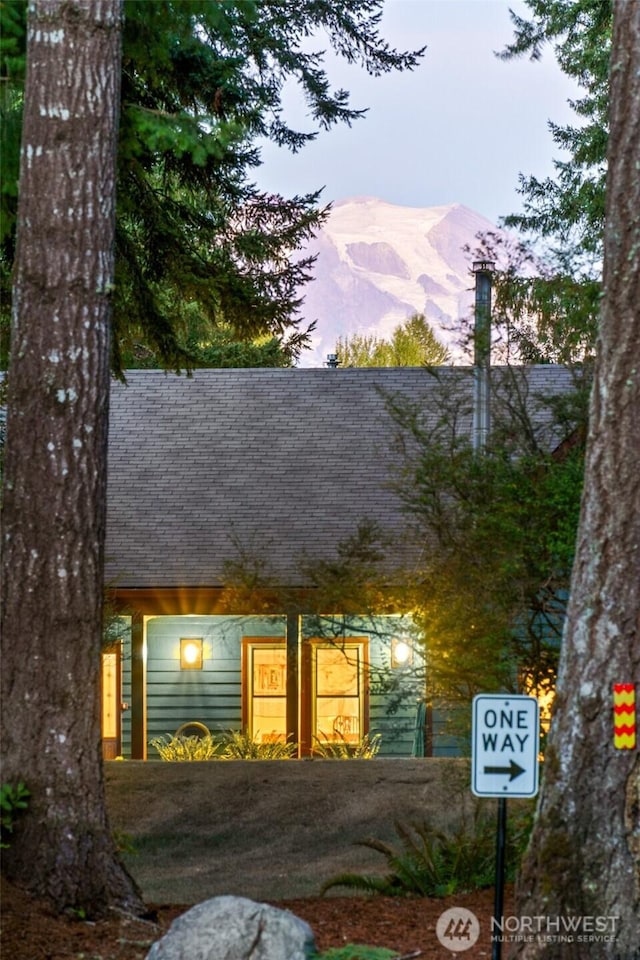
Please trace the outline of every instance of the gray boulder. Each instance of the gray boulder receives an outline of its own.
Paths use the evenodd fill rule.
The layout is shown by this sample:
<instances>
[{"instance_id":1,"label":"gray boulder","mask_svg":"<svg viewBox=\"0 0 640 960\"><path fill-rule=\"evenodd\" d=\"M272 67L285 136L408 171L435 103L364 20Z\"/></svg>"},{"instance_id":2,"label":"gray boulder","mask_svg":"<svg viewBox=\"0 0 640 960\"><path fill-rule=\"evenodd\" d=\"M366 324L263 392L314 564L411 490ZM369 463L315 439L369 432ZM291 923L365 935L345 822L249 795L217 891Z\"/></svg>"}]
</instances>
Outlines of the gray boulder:
<instances>
[{"instance_id":1,"label":"gray boulder","mask_svg":"<svg viewBox=\"0 0 640 960\"><path fill-rule=\"evenodd\" d=\"M234 896L219 896L196 905L174 921L165 936L151 946L146 960L307 960L317 952L311 927L293 914L265 904Z\"/></svg>"}]
</instances>

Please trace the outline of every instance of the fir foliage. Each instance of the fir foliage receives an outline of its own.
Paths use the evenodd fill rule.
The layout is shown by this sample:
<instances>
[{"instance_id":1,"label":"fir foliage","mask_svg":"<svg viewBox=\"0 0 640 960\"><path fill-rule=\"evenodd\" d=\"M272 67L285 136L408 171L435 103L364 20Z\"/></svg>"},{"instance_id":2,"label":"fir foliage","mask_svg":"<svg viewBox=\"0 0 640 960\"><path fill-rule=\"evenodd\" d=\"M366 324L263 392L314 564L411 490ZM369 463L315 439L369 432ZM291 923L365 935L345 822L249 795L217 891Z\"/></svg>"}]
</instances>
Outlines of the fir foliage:
<instances>
[{"instance_id":1,"label":"fir foliage","mask_svg":"<svg viewBox=\"0 0 640 960\"><path fill-rule=\"evenodd\" d=\"M576 82L582 94L569 102L576 115L576 123L562 126L550 121L549 128L560 155L554 162L554 175L543 178L521 173L519 192L523 199L523 212L504 217L505 226L517 228L527 238L515 257L496 276L496 313L510 316L521 332L521 359L526 362L579 362L594 356L600 304L605 205L606 158L608 137L609 73L612 21L611 0L525 0L531 14L526 17L511 12L515 33L514 40L501 54L503 60L528 55L533 61L541 59L546 46L550 46L562 71ZM532 246L542 251L539 257L531 253Z\"/></svg>"},{"instance_id":2,"label":"fir foliage","mask_svg":"<svg viewBox=\"0 0 640 960\"><path fill-rule=\"evenodd\" d=\"M482 235L479 248L466 250L475 259L484 259L496 262L500 267L493 273L492 296L492 354L494 362L537 364L557 363L572 367L593 363L602 289L599 275L590 276L571 273L551 257L538 255L530 242L519 240L508 234L492 232ZM468 353L473 349L473 327L468 319L462 323L461 344Z\"/></svg>"},{"instance_id":3,"label":"fir foliage","mask_svg":"<svg viewBox=\"0 0 640 960\"><path fill-rule=\"evenodd\" d=\"M178 369L218 361L219 332L241 341L276 337L285 363L296 359L312 328L302 326L300 288L309 278L313 259L295 253L320 225L327 212L319 208L319 191L287 199L259 192L249 175L260 163L259 139L266 138L295 151L337 122L350 124L366 112L350 105L348 91L332 88L326 72L324 49L312 49L308 38L321 36L336 53L374 75L415 67L422 51L403 53L391 48L379 34L382 0L306 0L300 3L197 0L125 0L114 311L113 368L118 372L145 347L147 361ZM24 63L26 2L6 0L0 9L4 37L2 51L3 119L8 121L2 180L3 219L2 280L7 305L14 246L18 148ZM311 128L297 131L286 120L282 100L285 85L296 81L307 102ZM3 351L6 357L8 323L5 311Z\"/></svg>"},{"instance_id":4,"label":"fir foliage","mask_svg":"<svg viewBox=\"0 0 640 960\"><path fill-rule=\"evenodd\" d=\"M556 240L556 254L562 263L571 264L577 256L592 255L599 261L602 251L607 143L608 139L609 65L611 47L612 7L609 0L525 0L531 12L531 20L510 12L516 33L514 40L501 55L506 59L526 55L535 61L541 58L545 45L550 44L561 70L577 82L584 95L570 103L580 121L575 125L549 124L555 143L569 158L555 161L556 176L539 180L534 176L521 176L520 191L525 201L525 214L508 217L506 222L539 236Z\"/></svg>"}]
</instances>

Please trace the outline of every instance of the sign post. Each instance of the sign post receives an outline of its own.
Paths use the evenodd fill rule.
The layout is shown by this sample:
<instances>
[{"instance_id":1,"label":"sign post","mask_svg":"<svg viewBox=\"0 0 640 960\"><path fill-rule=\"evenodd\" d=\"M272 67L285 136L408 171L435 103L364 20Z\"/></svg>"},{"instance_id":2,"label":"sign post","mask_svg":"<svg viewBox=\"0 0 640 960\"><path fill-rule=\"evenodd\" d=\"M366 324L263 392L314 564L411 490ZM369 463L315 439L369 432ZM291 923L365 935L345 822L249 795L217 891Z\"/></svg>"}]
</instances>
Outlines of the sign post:
<instances>
[{"instance_id":1,"label":"sign post","mask_svg":"<svg viewBox=\"0 0 640 960\"><path fill-rule=\"evenodd\" d=\"M472 745L472 791L475 796L498 798L494 918L498 919L503 913L505 848L507 815L506 804L507 797L534 797L538 790L539 709L536 698L522 695L481 695L475 697L473 701ZM502 944L496 937L493 941L492 960L500 960Z\"/></svg>"}]
</instances>

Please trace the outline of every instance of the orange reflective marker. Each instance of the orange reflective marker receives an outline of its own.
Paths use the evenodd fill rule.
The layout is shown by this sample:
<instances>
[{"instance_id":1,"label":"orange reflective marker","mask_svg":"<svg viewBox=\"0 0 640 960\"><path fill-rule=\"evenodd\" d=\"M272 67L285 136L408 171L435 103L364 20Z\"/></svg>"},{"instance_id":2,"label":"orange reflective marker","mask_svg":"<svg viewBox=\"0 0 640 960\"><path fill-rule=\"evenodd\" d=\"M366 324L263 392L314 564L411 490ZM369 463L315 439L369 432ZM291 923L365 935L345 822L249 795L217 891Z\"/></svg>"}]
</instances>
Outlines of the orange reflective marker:
<instances>
[{"instance_id":1,"label":"orange reflective marker","mask_svg":"<svg viewBox=\"0 0 640 960\"><path fill-rule=\"evenodd\" d=\"M636 745L636 722L635 689L634 684L613 684L614 724L614 747L618 749L634 749Z\"/></svg>"}]
</instances>

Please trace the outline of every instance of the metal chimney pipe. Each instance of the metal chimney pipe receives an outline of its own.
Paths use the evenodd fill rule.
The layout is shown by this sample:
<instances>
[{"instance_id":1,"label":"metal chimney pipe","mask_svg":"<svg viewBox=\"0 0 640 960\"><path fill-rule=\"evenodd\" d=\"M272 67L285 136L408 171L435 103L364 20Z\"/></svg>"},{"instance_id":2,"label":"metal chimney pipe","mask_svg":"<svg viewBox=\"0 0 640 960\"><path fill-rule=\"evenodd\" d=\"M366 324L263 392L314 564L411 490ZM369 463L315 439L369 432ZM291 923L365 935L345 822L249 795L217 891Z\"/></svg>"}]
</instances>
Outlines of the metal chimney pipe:
<instances>
[{"instance_id":1,"label":"metal chimney pipe","mask_svg":"<svg viewBox=\"0 0 640 960\"><path fill-rule=\"evenodd\" d=\"M474 390L473 413L473 449L479 451L485 448L490 430L490 376L491 354L491 310L492 274L496 264L488 259L473 262L472 270L475 275L474 349Z\"/></svg>"}]
</instances>

